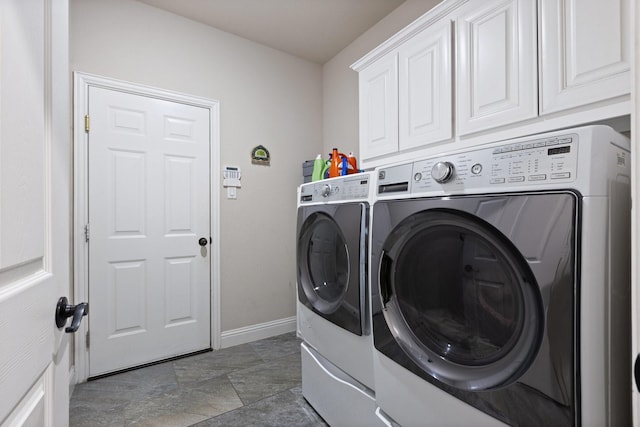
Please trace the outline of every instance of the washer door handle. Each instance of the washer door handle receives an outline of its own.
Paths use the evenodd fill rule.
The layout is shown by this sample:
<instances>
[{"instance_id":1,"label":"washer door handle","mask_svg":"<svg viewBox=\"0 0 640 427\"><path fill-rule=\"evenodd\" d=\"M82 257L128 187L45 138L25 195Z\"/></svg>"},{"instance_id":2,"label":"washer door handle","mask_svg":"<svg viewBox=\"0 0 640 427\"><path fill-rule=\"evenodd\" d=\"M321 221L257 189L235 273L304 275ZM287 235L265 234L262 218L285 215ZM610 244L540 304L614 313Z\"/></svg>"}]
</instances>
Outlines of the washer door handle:
<instances>
[{"instance_id":1,"label":"washer door handle","mask_svg":"<svg viewBox=\"0 0 640 427\"><path fill-rule=\"evenodd\" d=\"M635 361L634 366L634 377L636 386L639 391L640 391L640 354L638 354Z\"/></svg>"},{"instance_id":2,"label":"washer door handle","mask_svg":"<svg viewBox=\"0 0 640 427\"><path fill-rule=\"evenodd\" d=\"M392 293L391 288L391 279L390 274L392 259L383 250L382 257L380 264L379 285L380 295L382 299L383 305L385 308L389 301Z\"/></svg>"}]
</instances>

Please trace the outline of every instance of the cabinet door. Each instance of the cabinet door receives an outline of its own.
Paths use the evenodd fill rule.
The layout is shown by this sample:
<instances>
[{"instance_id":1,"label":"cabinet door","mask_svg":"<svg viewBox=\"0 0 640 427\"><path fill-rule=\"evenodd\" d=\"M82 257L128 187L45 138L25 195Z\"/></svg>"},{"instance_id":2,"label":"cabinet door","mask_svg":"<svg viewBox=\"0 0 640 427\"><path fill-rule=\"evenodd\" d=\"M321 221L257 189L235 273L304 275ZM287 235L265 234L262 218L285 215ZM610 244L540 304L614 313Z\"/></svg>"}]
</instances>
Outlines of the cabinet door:
<instances>
[{"instance_id":1,"label":"cabinet door","mask_svg":"<svg viewBox=\"0 0 640 427\"><path fill-rule=\"evenodd\" d=\"M446 25L441 25L436 28L429 28L414 37L400 47L399 53L399 150L436 143L452 138L452 112L451 23L447 20Z\"/></svg>"},{"instance_id":2,"label":"cabinet door","mask_svg":"<svg viewBox=\"0 0 640 427\"><path fill-rule=\"evenodd\" d=\"M542 113L562 110L630 93L630 47L632 40L630 29L630 0L541 0L541 87L541 109Z\"/></svg>"},{"instance_id":3,"label":"cabinet door","mask_svg":"<svg viewBox=\"0 0 640 427\"><path fill-rule=\"evenodd\" d=\"M537 116L537 81L536 2L531 0L471 0L457 19L457 65L457 132L462 135L512 123Z\"/></svg>"},{"instance_id":4,"label":"cabinet door","mask_svg":"<svg viewBox=\"0 0 640 427\"><path fill-rule=\"evenodd\" d=\"M370 65L359 73L359 107L360 135L360 157L364 160L396 152L398 148L398 116L397 55L393 53L387 55Z\"/></svg>"}]
</instances>

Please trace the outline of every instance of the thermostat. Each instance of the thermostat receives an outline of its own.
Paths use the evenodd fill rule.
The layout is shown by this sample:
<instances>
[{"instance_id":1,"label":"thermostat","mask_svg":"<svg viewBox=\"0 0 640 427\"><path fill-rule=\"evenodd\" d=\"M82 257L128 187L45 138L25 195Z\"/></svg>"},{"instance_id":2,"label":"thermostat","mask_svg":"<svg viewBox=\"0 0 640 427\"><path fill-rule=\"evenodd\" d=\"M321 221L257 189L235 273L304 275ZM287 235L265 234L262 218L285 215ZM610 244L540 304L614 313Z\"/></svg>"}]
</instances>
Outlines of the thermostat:
<instances>
[{"instance_id":1,"label":"thermostat","mask_svg":"<svg viewBox=\"0 0 640 427\"><path fill-rule=\"evenodd\" d=\"M241 171L239 167L233 166L224 166L223 173L223 186L228 187L241 187Z\"/></svg>"}]
</instances>

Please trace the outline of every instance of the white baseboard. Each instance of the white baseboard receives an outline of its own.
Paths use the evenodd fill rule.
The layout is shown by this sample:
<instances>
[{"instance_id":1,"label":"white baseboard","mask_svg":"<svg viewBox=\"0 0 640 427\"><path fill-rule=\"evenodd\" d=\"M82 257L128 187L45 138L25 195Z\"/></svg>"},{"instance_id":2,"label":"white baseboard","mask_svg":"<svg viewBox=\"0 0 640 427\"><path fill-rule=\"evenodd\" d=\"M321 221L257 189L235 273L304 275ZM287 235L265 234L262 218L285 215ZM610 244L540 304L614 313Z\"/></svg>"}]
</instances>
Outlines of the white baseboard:
<instances>
[{"instance_id":1,"label":"white baseboard","mask_svg":"<svg viewBox=\"0 0 640 427\"><path fill-rule=\"evenodd\" d=\"M221 337L221 348L226 348L282 334L296 331L296 316L281 319L222 332Z\"/></svg>"}]
</instances>

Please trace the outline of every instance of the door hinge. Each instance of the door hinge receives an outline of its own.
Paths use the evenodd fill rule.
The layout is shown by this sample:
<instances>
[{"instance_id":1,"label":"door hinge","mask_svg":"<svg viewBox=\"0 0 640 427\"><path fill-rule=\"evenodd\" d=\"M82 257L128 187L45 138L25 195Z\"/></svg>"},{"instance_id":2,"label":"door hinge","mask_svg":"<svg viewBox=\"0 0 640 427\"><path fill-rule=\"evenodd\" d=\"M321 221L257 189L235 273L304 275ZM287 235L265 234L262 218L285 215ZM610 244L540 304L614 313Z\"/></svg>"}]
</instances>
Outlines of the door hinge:
<instances>
[{"instance_id":1,"label":"door hinge","mask_svg":"<svg viewBox=\"0 0 640 427\"><path fill-rule=\"evenodd\" d=\"M86 333L85 342L85 346L87 350L89 350L90 344L90 334L88 330Z\"/></svg>"},{"instance_id":2,"label":"door hinge","mask_svg":"<svg viewBox=\"0 0 640 427\"><path fill-rule=\"evenodd\" d=\"M90 118L88 114L84 116L84 120L85 132L87 132L88 133L90 129Z\"/></svg>"},{"instance_id":3,"label":"door hinge","mask_svg":"<svg viewBox=\"0 0 640 427\"><path fill-rule=\"evenodd\" d=\"M89 242L90 236L90 230L89 223L87 223L84 228L85 240L85 242Z\"/></svg>"}]
</instances>

